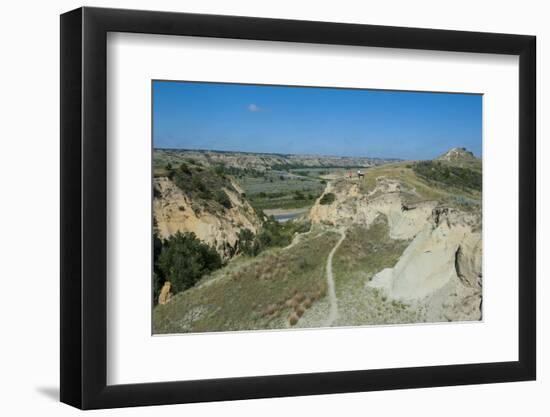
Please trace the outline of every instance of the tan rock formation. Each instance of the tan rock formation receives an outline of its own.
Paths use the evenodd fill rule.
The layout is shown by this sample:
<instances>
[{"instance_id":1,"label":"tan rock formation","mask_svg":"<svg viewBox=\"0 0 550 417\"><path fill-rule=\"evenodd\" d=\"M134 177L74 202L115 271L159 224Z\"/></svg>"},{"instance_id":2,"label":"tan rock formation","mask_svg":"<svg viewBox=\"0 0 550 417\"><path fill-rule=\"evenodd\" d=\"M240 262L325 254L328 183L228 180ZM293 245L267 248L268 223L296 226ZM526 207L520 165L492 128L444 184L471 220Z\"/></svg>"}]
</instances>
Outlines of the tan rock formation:
<instances>
[{"instance_id":1,"label":"tan rock formation","mask_svg":"<svg viewBox=\"0 0 550 417\"><path fill-rule=\"evenodd\" d=\"M170 291L171 289L171 283L168 281L166 281L161 289L158 299L158 304L162 305L166 304L171 300L172 294Z\"/></svg>"},{"instance_id":2,"label":"tan rock formation","mask_svg":"<svg viewBox=\"0 0 550 417\"><path fill-rule=\"evenodd\" d=\"M154 198L153 209L156 230L161 238L166 238L177 232L193 232L201 240L215 247L223 258L231 257L236 244L239 231L244 227L256 234L262 223L253 209L247 201L241 198L237 193L240 188L233 184L237 192L228 189L224 189L232 204L232 208L225 210L221 213L210 212L204 209L193 207L193 202L169 179L165 177L155 178L155 185L158 195Z\"/></svg>"},{"instance_id":3,"label":"tan rock formation","mask_svg":"<svg viewBox=\"0 0 550 417\"><path fill-rule=\"evenodd\" d=\"M341 184L337 187L330 183L328 184L324 194L329 193L335 194L336 200L331 204L324 205L320 204L320 197L310 211L310 218L313 223L340 226L354 224L359 224L369 227L380 213L387 217L390 229L390 236L395 239L410 239L420 232L427 222L437 202L424 202L416 204L414 209L405 208L399 194L400 188L398 182L380 179L376 188L367 195L359 195L357 183Z\"/></svg>"},{"instance_id":4,"label":"tan rock formation","mask_svg":"<svg viewBox=\"0 0 550 417\"><path fill-rule=\"evenodd\" d=\"M437 208L433 210L432 218L416 236L393 268L387 268L375 275L367 285L384 290L390 298L408 302L415 302L426 305L427 317L428 321L453 320L476 320L481 318L481 279L482 275L481 250L481 234L472 230L473 216L453 210Z\"/></svg>"},{"instance_id":5,"label":"tan rock formation","mask_svg":"<svg viewBox=\"0 0 550 417\"><path fill-rule=\"evenodd\" d=\"M379 178L375 189L366 195L358 193L357 183L343 182L329 183L325 192L335 194L335 200L332 204L321 205L319 199L309 213L313 223L341 227L357 224L369 227L378 216L385 215L388 221L390 238L412 241L394 267L385 269L376 274L367 285L383 290L389 298L418 305L418 309L426 310L426 321L456 320L479 320L481 316L482 242L479 229L480 213L467 213L448 207L441 207L437 201L425 201L406 206L401 198L400 184L396 181Z\"/></svg>"}]
</instances>

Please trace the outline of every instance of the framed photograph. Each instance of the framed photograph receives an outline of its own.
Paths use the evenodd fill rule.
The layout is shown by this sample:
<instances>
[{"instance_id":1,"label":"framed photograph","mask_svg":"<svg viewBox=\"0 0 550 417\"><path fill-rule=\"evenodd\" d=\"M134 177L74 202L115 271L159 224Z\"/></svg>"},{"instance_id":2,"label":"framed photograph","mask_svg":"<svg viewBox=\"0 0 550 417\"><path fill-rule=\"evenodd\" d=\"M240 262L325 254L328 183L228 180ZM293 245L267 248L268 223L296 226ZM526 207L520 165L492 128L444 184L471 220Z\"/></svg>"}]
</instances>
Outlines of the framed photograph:
<instances>
[{"instance_id":1,"label":"framed photograph","mask_svg":"<svg viewBox=\"0 0 550 417\"><path fill-rule=\"evenodd\" d=\"M61 401L85 409L534 380L536 375L536 252L535 37L530 36L227 16L92 8L81 8L61 15Z\"/></svg>"}]
</instances>

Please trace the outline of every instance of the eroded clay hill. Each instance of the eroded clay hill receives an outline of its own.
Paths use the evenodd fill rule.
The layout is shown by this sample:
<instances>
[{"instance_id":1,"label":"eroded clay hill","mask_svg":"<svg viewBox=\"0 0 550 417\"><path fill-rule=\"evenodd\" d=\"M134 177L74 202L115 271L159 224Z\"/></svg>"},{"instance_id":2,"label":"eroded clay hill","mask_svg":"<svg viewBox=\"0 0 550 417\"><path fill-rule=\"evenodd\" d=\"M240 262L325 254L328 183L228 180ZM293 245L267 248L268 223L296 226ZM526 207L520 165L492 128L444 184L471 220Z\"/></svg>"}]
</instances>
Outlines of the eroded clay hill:
<instances>
[{"instance_id":1,"label":"eroded clay hill","mask_svg":"<svg viewBox=\"0 0 550 417\"><path fill-rule=\"evenodd\" d=\"M375 169L370 173L370 187L364 186L369 180L356 180L342 179L329 184L325 193L331 193L335 200L329 204L321 204L322 196L310 212L312 223L345 230L358 229L368 235L371 225L382 218L387 222L389 239L407 241L407 246L394 265L362 278L366 286L383 292L385 297L403 303L419 313L424 321L471 320L481 320L482 245L480 205L470 204L467 209L455 203L457 190L447 190L421 181L403 164L387 167L377 173ZM476 200L475 192L466 190L461 198L469 198L471 202Z\"/></svg>"},{"instance_id":2,"label":"eroded clay hill","mask_svg":"<svg viewBox=\"0 0 550 417\"><path fill-rule=\"evenodd\" d=\"M242 197L242 192L236 184L232 182L232 188L223 187L220 191L224 193L228 199L227 208L215 202L188 195L170 179L166 177L158 177L154 181L155 196L153 206L154 219L155 227L160 238L167 238L177 232L192 232L202 241L214 247L224 259L229 258L234 252L240 230L245 228L256 234L261 226L261 220L246 199Z\"/></svg>"}]
</instances>

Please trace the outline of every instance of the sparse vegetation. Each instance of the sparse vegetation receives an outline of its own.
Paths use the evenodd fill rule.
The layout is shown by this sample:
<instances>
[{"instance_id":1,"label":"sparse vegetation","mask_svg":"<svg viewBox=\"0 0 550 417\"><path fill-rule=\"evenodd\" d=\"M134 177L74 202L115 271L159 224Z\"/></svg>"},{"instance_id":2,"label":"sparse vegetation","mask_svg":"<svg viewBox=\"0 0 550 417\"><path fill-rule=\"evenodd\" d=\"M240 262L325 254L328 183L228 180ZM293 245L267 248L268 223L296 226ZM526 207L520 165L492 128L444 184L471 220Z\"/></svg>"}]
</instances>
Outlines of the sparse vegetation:
<instances>
[{"instance_id":1,"label":"sparse vegetation","mask_svg":"<svg viewBox=\"0 0 550 417\"><path fill-rule=\"evenodd\" d=\"M237 193L228 176L226 175L224 167L220 165L207 169L197 165L193 165L190 161L184 161L179 164L175 170L171 163L167 163L162 170L157 170L155 174L165 176L171 179L177 187L181 189L189 198L196 203L203 201L202 207L215 213L220 210L229 209L232 207L231 201L225 190L229 190Z\"/></svg>"},{"instance_id":2,"label":"sparse vegetation","mask_svg":"<svg viewBox=\"0 0 550 417\"><path fill-rule=\"evenodd\" d=\"M464 189L465 188L481 191L482 183L482 176L480 172L468 168L464 168L443 163L439 161L421 161L414 164L412 170L419 176L429 181L435 181L446 185Z\"/></svg>"},{"instance_id":3,"label":"sparse vegetation","mask_svg":"<svg viewBox=\"0 0 550 417\"><path fill-rule=\"evenodd\" d=\"M153 317L153 325L155 333L169 333L286 328L297 324L308 308L313 309L314 305L326 295L326 281L324 268L326 257L339 237L334 233L316 232L311 239L297 245L291 250L272 248L265 250L255 257L237 257L223 268L215 271L205 278L205 285L201 285L202 281L187 290L175 295L167 305L156 305ZM304 264L298 265L301 259L307 260Z\"/></svg>"},{"instance_id":4,"label":"sparse vegetation","mask_svg":"<svg viewBox=\"0 0 550 417\"><path fill-rule=\"evenodd\" d=\"M359 226L352 228L347 232L346 237L336 254L333 261L337 276L341 278L357 271L371 275L373 275L385 268L394 266L409 242L407 241L396 240L389 237L389 230L387 220L384 215L380 215L371 227L367 229Z\"/></svg>"},{"instance_id":5,"label":"sparse vegetation","mask_svg":"<svg viewBox=\"0 0 550 417\"><path fill-rule=\"evenodd\" d=\"M214 193L214 200L224 207L228 209L230 209L232 206L231 200L229 198L227 194L224 190L216 190Z\"/></svg>"},{"instance_id":6,"label":"sparse vegetation","mask_svg":"<svg viewBox=\"0 0 550 417\"><path fill-rule=\"evenodd\" d=\"M347 325L358 325L384 323L395 323L412 322L418 320L417 313L401 302L389 301L383 293L374 288L367 287L366 283L372 279L373 275L386 268L392 267L396 264L409 242L390 238L387 219L381 215L369 229L359 226L349 229L344 241L333 258L336 291L342 316L346 317Z\"/></svg>"}]
</instances>

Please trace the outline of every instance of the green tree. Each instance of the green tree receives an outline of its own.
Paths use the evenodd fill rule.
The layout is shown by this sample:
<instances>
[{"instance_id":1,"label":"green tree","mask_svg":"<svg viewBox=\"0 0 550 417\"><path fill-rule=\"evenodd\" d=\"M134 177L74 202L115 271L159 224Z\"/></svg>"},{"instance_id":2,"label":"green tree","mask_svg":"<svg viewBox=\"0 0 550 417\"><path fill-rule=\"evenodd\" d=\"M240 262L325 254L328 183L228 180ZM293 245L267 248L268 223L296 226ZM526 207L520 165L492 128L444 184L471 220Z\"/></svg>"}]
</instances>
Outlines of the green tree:
<instances>
[{"instance_id":1,"label":"green tree","mask_svg":"<svg viewBox=\"0 0 550 417\"><path fill-rule=\"evenodd\" d=\"M255 236L252 231L246 228L244 228L239 231L237 244L237 248L238 252L240 252L250 256L254 256L257 255L256 250L258 249L258 245L255 244Z\"/></svg>"},{"instance_id":2,"label":"green tree","mask_svg":"<svg viewBox=\"0 0 550 417\"><path fill-rule=\"evenodd\" d=\"M155 231L153 235L153 299L155 304L157 303L159 294L162 287L165 281L163 274L158 265L159 256L162 250L163 245L161 240Z\"/></svg>"},{"instance_id":3,"label":"green tree","mask_svg":"<svg viewBox=\"0 0 550 417\"><path fill-rule=\"evenodd\" d=\"M222 261L220 256L215 249L197 239L194 233L184 233L178 232L166 240L158 260L158 265L160 270L164 276L165 281L170 281L174 292L175 293L185 290L193 286L205 275L221 267Z\"/></svg>"},{"instance_id":4,"label":"green tree","mask_svg":"<svg viewBox=\"0 0 550 417\"><path fill-rule=\"evenodd\" d=\"M325 193L319 202L322 205L327 205L331 204L335 201L336 197L335 194L331 193Z\"/></svg>"}]
</instances>

